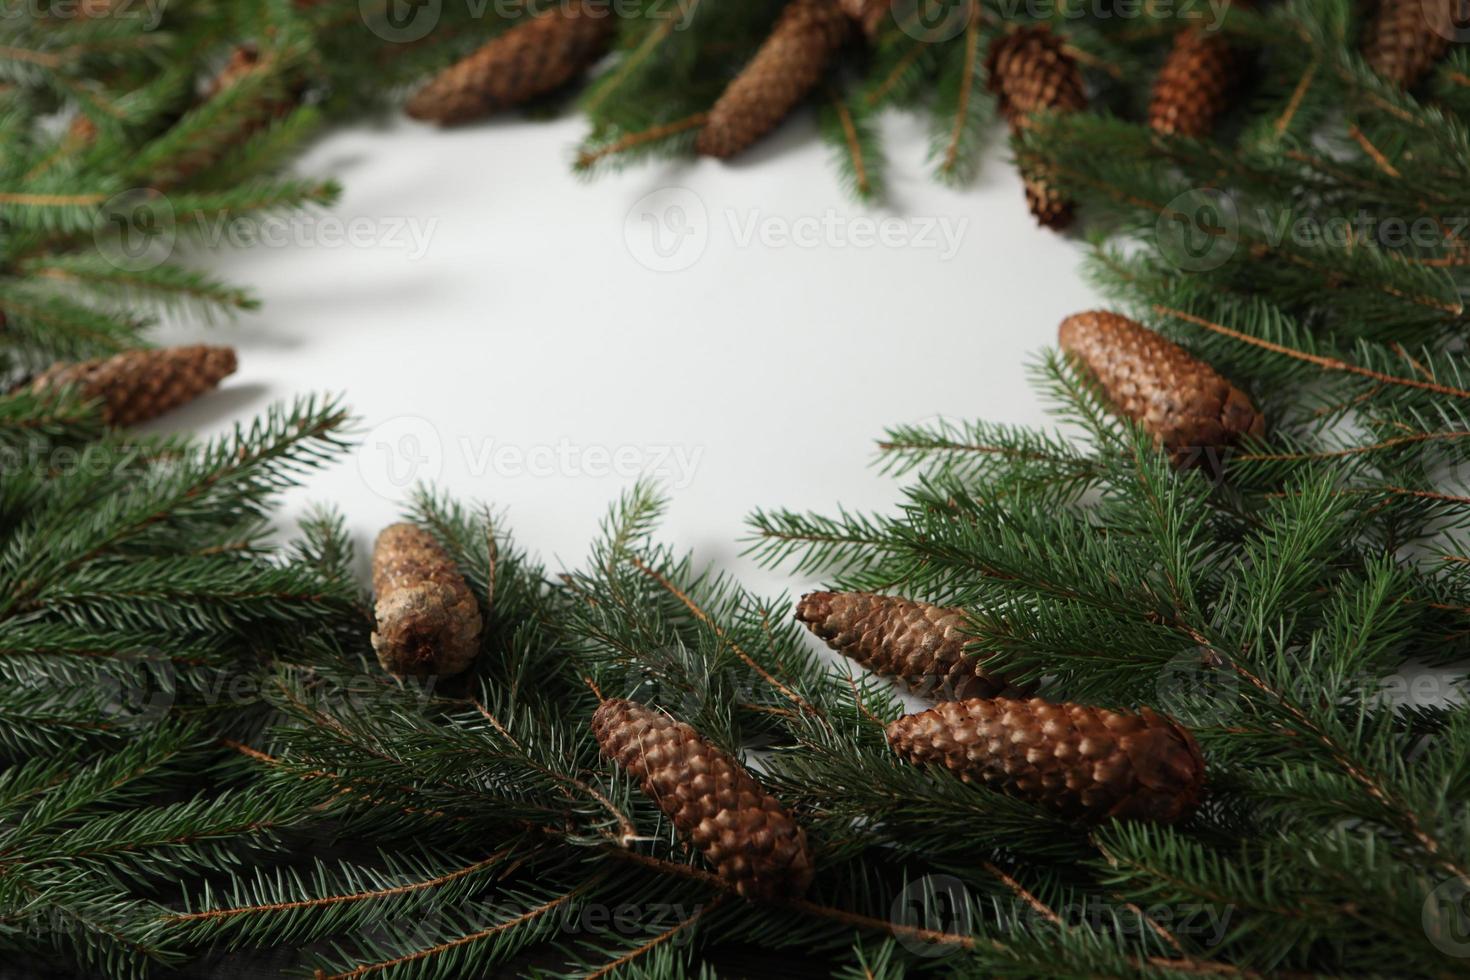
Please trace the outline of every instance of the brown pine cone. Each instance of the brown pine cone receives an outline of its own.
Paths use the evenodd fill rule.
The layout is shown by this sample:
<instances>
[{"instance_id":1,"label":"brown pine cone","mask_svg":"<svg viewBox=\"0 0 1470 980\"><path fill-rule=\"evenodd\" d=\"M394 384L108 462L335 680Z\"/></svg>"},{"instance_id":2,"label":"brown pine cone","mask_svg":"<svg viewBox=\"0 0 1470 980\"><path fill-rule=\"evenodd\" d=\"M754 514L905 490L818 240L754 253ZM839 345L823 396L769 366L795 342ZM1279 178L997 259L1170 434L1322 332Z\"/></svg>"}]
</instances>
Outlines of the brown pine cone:
<instances>
[{"instance_id":1,"label":"brown pine cone","mask_svg":"<svg viewBox=\"0 0 1470 980\"><path fill-rule=\"evenodd\" d=\"M1378 75L1404 89L1413 88L1448 51L1462 0L1382 0L1365 31L1362 48L1364 58Z\"/></svg>"},{"instance_id":2,"label":"brown pine cone","mask_svg":"<svg viewBox=\"0 0 1470 980\"><path fill-rule=\"evenodd\" d=\"M1047 27L1028 27L1004 36L992 44L987 61L990 89L997 94L999 110L1013 128L1024 129L1031 115L1040 111L1080 111L1087 106L1080 72L1071 56L1066 53L1062 40Z\"/></svg>"},{"instance_id":3,"label":"brown pine cone","mask_svg":"<svg viewBox=\"0 0 1470 980\"><path fill-rule=\"evenodd\" d=\"M392 673L405 676L454 675L466 670L478 655L481 618L478 605L450 557L430 534L412 525L403 523L388 526L378 537L373 554L373 584L376 597L376 630L370 638L381 665Z\"/></svg>"},{"instance_id":4,"label":"brown pine cone","mask_svg":"<svg viewBox=\"0 0 1470 980\"><path fill-rule=\"evenodd\" d=\"M725 159L738 154L774 128L821 79L831 59L844 42L850 31L850 21L833 0L791 0L782 12L766 41L714 104L696 142L697 153Z\"/></svg>"},{"instance_id":5,"label":"brown pine cone","mask_svg":"<svg viewBox=\"0 0 1470 980\"><path fill-rule=\"evenodd\" d=\"M999 109L1015 134L1026 129L1033 114L1041 111L1072 112L1086 109L1086 100L1081 74L1074 60L1065 51L1062 41L1046 27L1028 27L1002 37L992 44L987 61L989 87L997 96ZM1071 224L1074 216L1074 206L1049 184L1043 167L1028 172L1023 168L1028 205L1040 224L1058 231Z\"/></svg>"},{"instance_id":6,"label":"brown pine cone","mask_svg":"<svg viewBox=\"0 0 1470 980\"><path fill-rule=\"evenodd\" d=\"M867 37L871 39L878 35L893 6L893 0L838 0L843 12L860 26Z\"/></svg>"},{"instance_id":7,"label":"brown pine cone","mask_svg":"<svg viewBox=\"0 0 1470 980\"><path fill-rule=\"evenodd\" d=\"M965 653L969 638L962 632L967 619L963 611L900 598L861 592L848 593L814 592L801 598L795 617L835 650L880 675L895 678L919 693L945 700L996 696L1011 684L1006 678L986 671L983 658Z\"/></svg>"},{"instance_id":8,"label":"brown pine cone","mask_svg":"<svg viewBox=\"0 0 1470 980\"><path fill-rule=\"evenodd\" d=\"M1247 396L1209 366L1166 338L1121 315L1095 311L1073 315L1062 322L1059 334L1062 349L1080 361L1095 377L1105 395L1120 413L1142 425L1179 465L1200 457L1200 451L1231 446L1247 436L1260 437L1265 431L1265 421Z\"/></svg>"},{"instance_id":9,"label":"brown pine cone","mask_svg":"<svg viewBox=\"0 0 1470 980\"><path fill-rule=\"evenodd\" d=\"M605 7L585 2L561 3L517 25L442 72L424 86L406 103L406 114L416 119L448 125L466 122L521 103L559 87L581 73L603 53L616 25L614 15Z\"/></svg>"},{"instance_id":10,"label":"brown pine cone","mask_svg":"<svg viewBox=\"0 0 1470 980\"><path fill-rule=\"evenodd\" d=\"M74 385L86 399L100 401L103 420L112 426L127 426L153 419L189 402L217 386L222 379L234 373L237 363L234 348L200 345L157 349L130 350L108 358L79 362L58 362L37 376L29 386L35 392Z\"/></svg>"},{"instance_id":11,"label":"brown pine cone","mask_svg":"<svg viewBox=\"0 0 1470 980\"><path fill-rule=\"evenodd\" d=\"M1068 703L996 698L951 702L896 720L887 729L889 743L898 754L913 763L943 765L963 778L1053 809L1064 816L1096 821L1114 817L1172 823L1187 817L1196 808L1204 785L1205 763L1191 732L1146 708L1137 715Z\"/></svg>"},{"instance_id":12,"label":"brown pine cone","mask_svg":"<svg viewBox=\"0 0 1470 980\"><path fill-rule=\"evenodd\" d=\"M671 820L679 834L694 844L714 869L741 896L752 900L800 897L810 885L815 870L804 830L786 811L732 756L704 740L692 727L626 699L602 702L592 720L592 731L606 756L639 781L641 788Z\"/></svg>"},{"instance_id":13,"label":"brown pine cone","mask_svg":"<svg viewBox=\"0 0 1470 980\"><path fill-rule=\"evenodd\" d=\"M1149 113L1150 127L1157 133L1201 139L1210 135L1217 119L1228 107L1239 75L1239 58L1228 38L1221 34L1192 27L1180 31L1175 37L1172 48L1154 83Z\"/></svg>"}]
</instances>

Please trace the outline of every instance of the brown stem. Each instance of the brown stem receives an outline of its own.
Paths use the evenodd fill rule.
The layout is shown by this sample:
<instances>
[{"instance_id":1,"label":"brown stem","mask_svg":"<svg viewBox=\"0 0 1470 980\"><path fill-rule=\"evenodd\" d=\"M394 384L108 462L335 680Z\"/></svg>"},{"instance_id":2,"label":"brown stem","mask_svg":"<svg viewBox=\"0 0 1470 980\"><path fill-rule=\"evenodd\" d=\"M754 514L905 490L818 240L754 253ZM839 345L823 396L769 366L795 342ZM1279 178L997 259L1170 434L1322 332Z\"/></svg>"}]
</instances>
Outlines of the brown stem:
<instances>
[{"instance_id":1,"label":"brown stem","mask_svg":"<svg viewBox=\"0 0 1470 980\"><path fill-rule=\"evenodd\" d=\"M1470 391L1441 384L1389 375L1333 358L1308 353L1252 336L1183 311L1155 304L1155 312L1191 323L1235 340L1278 354L1313 364L1325 370L1354 374L1386 384L1424 390L1453 397L1470 399Z\"/></svg>"},{"instance_id":2,"label":"brown stem","mask_svg":"<svg viewBox=\"0 0 1470 980\"><path fill-rule=\"evenodd\" d=\"M708 118L708 113L701 112L670 123L652 127L636 133L628 134L610 143L598 148L579 152L575 166L583 170L608 157L620 154L634 148L703 126Z\"/></svg>"},{"instance_id":3,"label":"brown stem","mask_svg":"<svg viewBox=\"0 0 1470 980\"><path fill-rule=\"evenodd\" d=\"M666 577L634 556L631 560L632 564L684 604L694 616L711 629L718 638L729 646L734 653L763 679L774 687L801 709L813 714L821 713L762 667L747 653L690 597Z\"/></svg>"}]
</instances>

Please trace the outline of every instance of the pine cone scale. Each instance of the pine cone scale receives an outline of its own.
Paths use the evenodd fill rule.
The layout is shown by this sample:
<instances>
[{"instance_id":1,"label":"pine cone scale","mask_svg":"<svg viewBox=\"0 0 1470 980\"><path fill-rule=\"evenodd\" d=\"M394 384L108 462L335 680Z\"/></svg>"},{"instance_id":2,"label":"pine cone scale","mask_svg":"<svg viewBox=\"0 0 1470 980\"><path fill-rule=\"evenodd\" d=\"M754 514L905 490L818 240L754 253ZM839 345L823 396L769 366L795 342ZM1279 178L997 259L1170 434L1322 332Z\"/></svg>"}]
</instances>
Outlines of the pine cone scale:
<instances>
[{"instance_id":1,"label":"pine cone scale","mask_svg":"<svg viewBox=\"0 0 1470 980\"><path fill-rule=\"evenodd\" d=\"M1176 723L1145 708L1137 715L1066 703L996 698L948 702L929 710L900 718L888 727L888 741L897 754L916 765L941 765L963 778L1051 809L1066 817L1094 821L1112 818L1178 822L1194 812L1204 787L1204 760L1192 735Z\"/></svg>"},{"instance_id":2,"label":"pine cone scale","mask_svg":"<svg viewBox=\"0 0 1470 980\"><path fill-rule=\"evenodd\" d=\"M592 731L605 756L638 780L642 790L669 818L680 835L698 848L713 868L741 896L752 900L798 897L810 886L814 866L804 830L768 792L732 757L700 736L693 728L634 702L614 699L601 703L592 720Z\"/></svg>"}]
</instances>

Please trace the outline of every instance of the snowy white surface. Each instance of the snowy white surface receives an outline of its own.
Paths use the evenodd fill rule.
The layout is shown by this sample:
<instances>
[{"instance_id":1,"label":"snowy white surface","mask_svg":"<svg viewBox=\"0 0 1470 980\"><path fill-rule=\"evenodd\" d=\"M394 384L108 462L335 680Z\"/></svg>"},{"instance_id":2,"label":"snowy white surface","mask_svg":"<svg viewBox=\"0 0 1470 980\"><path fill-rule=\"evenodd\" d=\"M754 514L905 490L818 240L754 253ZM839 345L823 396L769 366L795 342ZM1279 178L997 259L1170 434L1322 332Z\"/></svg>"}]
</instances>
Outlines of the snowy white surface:
<instances>
[{"instance_id":1,"label":"snowy white surface","mask_svg":"<svg viewBox=\"0 0 1470 980\"><path fill-rule=\"evenodd\" d=\"M581 183L567 166L584 124L574 117L550 123L514 119L445 132L406 122L341 130L317 143L301 164L302 173L337 176L347 188L340 205L318 218L285 220L249 249L221 246L197 261L262 297L263 310L206 331L194 322L169 325L161 340L205 340L236 345L242 366L223 391L168 419L167 427L219 431L299 392L340 392L361 420L361 450L286 498L287 524L315 500L336 503L365 551L415 480L431 480L458 495L503 508L519 541L557 566L578 564L609 503L643 471L657 476L673 496L663 538L771 593L810 586L739 557L746 515L755 507L883 509L897 499L896 485L873 470L874 444L887 426L941 415L1028 424L1044 419L1024 368L1066 315L1098 304L1079 276L1080 245L1035 227L1003 145L996 144L976 185L953 191L931 180L919 121L899 116L887 121L891 193L887 207L865 208L846 197L808 118L796 118L738 162L653 163Z\"/></svg>"}]
</instances>

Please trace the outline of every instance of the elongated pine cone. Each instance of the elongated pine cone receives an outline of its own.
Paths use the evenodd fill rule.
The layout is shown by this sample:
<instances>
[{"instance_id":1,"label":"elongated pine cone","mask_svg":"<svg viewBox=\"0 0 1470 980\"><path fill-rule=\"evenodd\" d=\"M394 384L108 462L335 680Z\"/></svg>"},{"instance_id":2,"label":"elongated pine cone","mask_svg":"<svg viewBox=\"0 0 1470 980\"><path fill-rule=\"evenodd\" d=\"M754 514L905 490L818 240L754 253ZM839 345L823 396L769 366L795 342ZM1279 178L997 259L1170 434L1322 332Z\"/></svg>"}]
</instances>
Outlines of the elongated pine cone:
<instances>
[{"instance_id":1,"label":"elongated pine cone","mask_svg":"<svg viewBox=\"0 0 1470 980\"><path fill-rule=\"evenodd\" d=\"M1462 25L1470 20L1470 9L1463 5L1465 0L1380 0L1379 6L1365 31L1362 48L1363 56L1373 70L1383 78L1405 89L1411 88L1424 78L1439 60L1445 56L1456 33L1457 17Z\"/></svg>"},{"instance_id":2,"label":"elongated pine cone","mask_svg":"<svg viewBox=\"0 0 1470 980\"><path fill-rule=\"evenodd\" d=\"M1061 348L1080 361L1094 375L1107 398L1119 412L1143 426L1178 464L1201 459L1201 451L1231 446L1247 436L1258 437L1264 433L1266 423L1247 395L1205 363L1167 339L1128 318L1108 312L1095 311L1074 315L1063 321L1059 332Z\"/></svg>"},{"instance_id":3,"label":"elongated pine cone","mask_svg":"<svg viewBox=\"0 0 1470 980\"><path fill-rule=\"evenodd\" d=\"M1206 137L1212 132L1217 119L1228 107L1240 74L1239 55L1227 37L1216 31L1208 32L1195 26L1177 32L1171 49L1153 85L1149 115L1150 126L1155 132L1199 139Z\"/></svg>"},{"instance_id":4,"label":"elongated pine cone","mask_svg":"<svg viewBox=\"0 0 1470 980\"><path fill-rule=\"evenodd\" d=\"M156 418L195 399L215 387L238 368L234 348L202 345L176 347L126 351L108 358L77 362L58 362L37 376L29 386L35 392L74 385L86 399L100 401L103 420L112 426L129 426Z\"/></svg>"},{"instance_id":5,"label":"elongated pine cone","mask_svg":"<svg viewBox=\"0 0 1470 980\"><path fill-rule=\"evenodd\" d=\"M482 622L476 601L448 554L427 531L401 522L388 527L378 536L373 557L373 584L376 597L376 630L370 639L381 665L393 674L408 676L455 675L469 667L477 655Z\"/></svg>"},{"instance_id":6,"label":"elongated pine cone","mask_svg":"<svg viewBox=\"0 0 1470 980\"><path fill-rule=\"evenodd\" d=\"M865 35L871 39L878 35L885 20L891 12L894 0L839 0L843 12L861 27Z\"/></svg>"},{"instance_id":7,"label":"elongated pine cone","mask_svg":"<svg viewBox=\"0 0 1470 980\"><path fill-rule=\"evenodd\" d=\"M962 630L967 619L961 610L895 597L859 592L842 593L814 592L802 597L795 616L830 647L876 673L899 680L919 693L945 700L995 696L1010 686L1006 678L986 671L983 658L964 652L969 639Z\"/></svg>"},{"instance_id":8,"label":"elongated pine cone","mask_svg":"<svg viewBox=\"0 0 1470 980\"><path fill-rule=\"evenodd\" d=\"M914 764L944 765L960 777L1049 808L1066 817L1097 821L1113 817L1172 823L1189 816L1197 806L1204 785L1205 763L1193 736L1180 725L1145 708L1137 715L1068 703L997 698L950 702L896 720L887 729L889 743L898 754Z\"/></svg>"},{"instance_id":9,"label":"elongated pine cone","mask_svg":"<svg viewBox=\"0 0 1470 980\"><path fill-rule=\"evenodd\" d=\"M732 756L704 740L692 727L626 699L602 702L592 720L592 731L606 756L639 781L641 788L671 820L680 835L694 844L714 869L741 896L752 900L800 897L811 884L814 868L804 829Z\"/></svg>"},{"instance_id":10,"label":"elongated pine cone","mask_svg":"<svg viewBox=\"0 0 1470 980\"><path fill-rule=\"evenodd\" d=\"M774 128L821 79L831 59L849 35L850 21L834 0L791 0L782 12L766 41L714 104L695 144L701 155L725 158L738 154Z\"/></svg>"},{"instance_id":11,"label":"elongated pine cone","mask_svg":"<svg viewBox=\"0 0 1470 980\"><path fill-rule=\"evenodd\" d=\"M607 7L587 2L560 3L513 27L439 74L415 93L405 107L412 118L447 126L466 122L521 103L555 89L579 75L603 53L615 27L615 17Z\"/></svg>"},{"instance_id":12,"label":"elongated pine cone","mask_svg":"<svg viewBox=\"0 0 1470 980\"><path fill-rule=\"evenodd\" d=\"M1029 27L1004 36L992 44L987 61L989 87L997 96L999 109L1015 134L1025 131L1034 113L1043 111L1062 112L1080 111L1087 106L1081 73L1060 39L1046 27ZM1058 231L1070 225L1074 217L1074 205L1052 187L1043 168L1023 168L1027 200L1031 211L1041 225Z\"/></svg>"}]
</instances>

